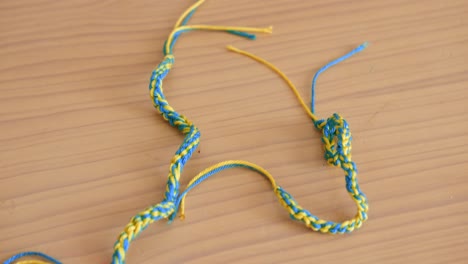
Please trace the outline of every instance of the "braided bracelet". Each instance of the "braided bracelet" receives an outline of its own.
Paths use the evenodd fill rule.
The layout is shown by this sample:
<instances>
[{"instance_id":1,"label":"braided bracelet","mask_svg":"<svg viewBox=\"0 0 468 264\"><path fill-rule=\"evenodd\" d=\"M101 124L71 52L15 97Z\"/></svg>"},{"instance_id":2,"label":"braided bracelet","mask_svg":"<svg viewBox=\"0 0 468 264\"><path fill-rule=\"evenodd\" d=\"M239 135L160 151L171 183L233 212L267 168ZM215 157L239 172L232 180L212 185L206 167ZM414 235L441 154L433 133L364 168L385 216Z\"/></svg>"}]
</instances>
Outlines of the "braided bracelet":
<instances>
[{"instance_id":1,"label":"braided bracelet","mask_svg":"<svg viewBox=\"0 0 468 264\"><path fill-rule=\"evenodd\" d=\"M272 189L293 220L299 221L312 230L324 233L337 234L348 233L360 227L367 220L368 204L366 197L358 186L356 165L351 158L351 133L347 123L339 114L334 114L326 120L318 118L315 114L315 89L317 77L327 69L361 51L366 47L367 43L362 44L347 54L328 63L315 74L312 83L311 102L310 109L304 102L295 86L288 77L272 64L261 58L228 45L228 50L247 56L265 65L274 71L286 82L298 99L300 104L312 121L317 130L322 133L322 141L325 151L325 158L328 164L342 169L345 173L346 188L351 197L355 201L358 211L352 219L339 223L321 219L301 207L290 194L278 185L271 174L263 168L247 161L239 160L231 160L218 163L202 171L189 182L185 190L180 194L180 181L181 172L200 142L200 133L198 128L188 119L174 110L169 104L163 93L163 80L169 72L174 63L173 48L181 33L197 30L222 31L250 39L256 39L255 33L271 33L273 28L257 28L199 25L186 26L188 21L196 10L205 0L199 0L182 14L165 43L163 49L164 59L155 69L151 75L149 88L151 98L155 107L169 124L182 132L185 137L172 159L170 164L168 178L163 200L159 203L145 209L132 218L116 241L111 264L123 264L131 242L145 229L152 223L158 220L166 218L171 222L180 210L181 218L184 218L185 198L189 191L211 176L221 171L232 168L244 168L252 170L264 176L271 183ZM62 263L46 254L38 252L23 252L12 257L3 264L46 264L50 263L57 264ZM46 260L28 260L16 261L22 258L33 256Z\"/></svg>"}]
</instances>

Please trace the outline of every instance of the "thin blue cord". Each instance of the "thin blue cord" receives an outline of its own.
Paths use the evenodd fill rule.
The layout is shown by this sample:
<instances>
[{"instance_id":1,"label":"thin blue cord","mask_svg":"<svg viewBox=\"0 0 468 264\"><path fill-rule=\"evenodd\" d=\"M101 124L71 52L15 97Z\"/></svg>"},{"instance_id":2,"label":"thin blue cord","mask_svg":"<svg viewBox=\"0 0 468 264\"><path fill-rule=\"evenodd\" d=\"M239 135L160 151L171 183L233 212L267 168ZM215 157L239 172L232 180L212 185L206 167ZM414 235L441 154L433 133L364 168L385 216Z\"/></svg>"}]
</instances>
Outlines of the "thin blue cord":
<instances>
[{"instance_id":1,"label":"thin blue cord","mask_svg":"<svg viewBox=\"0 0 468 264\"><path fill-rule=\"evenodd\" d=\"M43 253L37 252L23 252L18 254L17 254L5 261L3 264L11 264L17 260L24 257L31 256L35 256L40 257L53 263L54 264L63 264L54 258L47 255Z\"/></svg>"},{"instance_id":2,"label":"thin blue cord","mask_svg":"<svg viewBox=\"0 0 468 264\"><path fill-rule=\"evenodd\" d=\"M197 9L196 7L195 9L190 12L185 18L182 22L181 25L182 26L186 25L193 15ZM172 52L173 47L181 32L180 33L176 33L174 37L173 42L171 44L170 49ZM167 56L165 48L166 46L167 40L166 40L163 46L163 54Z\"/></svg>"},{"instance_id":3,"label":"thin blue cord","mask_svg":"<svg viewBox=\"0 0 468 264\"><path fill-rule=\"evenodd\" d=\"M335 59L336 60L331 61L321 68L316 72L313 78L311 92L311 112L315 114L315 88L318 76L329 68L345 60L358 53L362 51L368 46L368 42L365 42L357 47L353 50L339 58Z\"/></svg>"},{"instance_id":4,"label":"thin blue cord","mask_svg":"<svg viewBox=\"0 0 468 264\"><path fill-rule=\"evenodd\" d=\"M257 35L246 32L231 30L227 30L229 31L225 31L231 34L247 38L252 40L256 40L256 36Z\"/></svg>"},{"instance_id":5,"label":"thin blue cord","mask_svg":"<svg viewBox=\"0 0 468 264\"><path fill-rule=\"evenodd\" d=\"M243 37L254 40L256 39L256 35L254 34L249 33L245 32L230 30L226 31L231 34L237 35ZM188 14L182 22L181 25L182 26L186 25L193 15L197 9L194 9Z\"/></svg>"},{"instance_id":6,"label":"thin blue cord","mask_svg":"<svg viewBox=\"0 0 468 264\"><path fill-rule=\"evenodd\" d=\"M187 24L190 19L193 15L197 9L196 7L195 9L190 12L185 18L182 22L181 24L182 26Z\"/></svg>"}]
</instances>

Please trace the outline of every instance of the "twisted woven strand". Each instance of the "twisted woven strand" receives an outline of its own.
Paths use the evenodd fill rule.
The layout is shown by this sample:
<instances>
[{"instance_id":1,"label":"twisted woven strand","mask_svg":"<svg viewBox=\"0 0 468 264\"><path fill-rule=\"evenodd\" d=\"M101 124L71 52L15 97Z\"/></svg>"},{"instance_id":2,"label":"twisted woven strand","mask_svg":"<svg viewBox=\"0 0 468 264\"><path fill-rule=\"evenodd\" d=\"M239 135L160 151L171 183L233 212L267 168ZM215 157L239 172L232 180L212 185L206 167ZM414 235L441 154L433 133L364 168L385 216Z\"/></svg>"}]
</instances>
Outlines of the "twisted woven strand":
<instances>
[{"instance_id":1,"label":"twisted woven strand","mask_svg":"<svg viewBox=\"0 0 468 264\"><path fill-rule=\"evenodd\" d=\"M127 225L119 236L114 246L114 252L111 263L116 264L125 263L126 254L132 241L153 222L167 217L170 221L175 217L179 204L183 216L186 193L209 177L223 170L237 167L241 167L253 170L265 176L270 182L274 191L281 203L288 211L292 219L300 221L313 230L328 233L346 233L360 227L367 218L368 205L365 195L361 192L357 180L357 171L355 163L351 161L351 134L347 123L342 117L336 114L326 120L318 120L314 112L314 89L317 76L328 68L360 51L366 47L359 47L346 55L326 65L318 71L314 78L312 88L312 100L311 111L307 108L294 85L285 74L270 63L252 54L231 47L227 49L243 54L263 63L279 74L286 81L313 122L317 129L321 131L325 152L325 158L330 165L341 167L345 172L346 187L358 208L358 212L353 219L341 223L337 223L320 219L298 205L294 198L277 184L269 172L255 164L239 160L222 162L206 169L192 179L183 193L179 195L179 180L183 167L199 144L200 132L185 116L179 114L170 106L163 93L162 82L172 67L174 62L173 49L174 45L181 33L193 30L204 30L221 31L255 40L255 35L247 32L256 32L271 33L271 27L265 28L232 27L200 25L192 26L184 26L198 7L204 1L200 0L189 8L179 19L164 46L163 51L165 56L163 60L153 72L150 81L150 93L154 106L161 114L164 119L183 133L185 137L171 161L164 197L161 203L151 206L136 215ZM10 264L25 256L39 256L55 264L61 263L45 254L37 252L25 252L15 255L3 264ZM39 260L24 260L16 263L21 264L44 264L47 263Z\"/></svg>"},{"instance_id":2,"label":"twisted woven strand","mask_svg":"<svg viewBox=\"0 0 468 264\"><path fill-rule=\"evenodd\" d=\"M247 56L267 66L280 76L288 85L296 96L300 104L308 115L312 120L314 125L322 134L322 140L325 152L325 159L329 165L342 168L345 173L346 188L357 207L357 213L352 219L339 223L321 219L301 207L295 200L292 195L276 184L270 173L258 165L246 161L238 160L221 162L201 172L190 181L185 191L181 193L175 205L180 209L181 214L181 218L185 218L185 198L188 192L205 180L215 174L227 169L241 167L253 170L265 176L271 183L272 187L280 202L286 209L289 213L292 219L302 222L310 229L324 233L339 234L347 233L351 232L357 228L361 227L362 223L367 220L368 203L366 197L359 187L357 179L357 170L356 165L351 158L351 135L349 127L347 123L341 116L336 113L326 120L318 119L314 112L314 97L311 98L312 101L310 110L307 106L293 83L284 73L271 63L253 54L228 46L228 50ZM319 70L314 77L312 88L312 95L314 94L317 76L322 72L341 61L363 50L367 46L366 42L350 52L339 58L330 62ZM174 218L175 212L171 219Z\"/></svg>"},{"instance_id":3,"label":"twisted woven strand","mask_svg":"<svg viewBox=\"0 0 468 264\"><path fill-rule=\"evenodd\" d=\"M320 219L298 205L292 196L279 186L275 191L281 203L288 211L293 219L303 222L308 227L315 231L319 231L325 233L348 233L361 226L364 221L367 220L368 203L366 197L359 187L357 179L357 170L356 165L351 158L351 133L348 124L341 116L336 113L326 120L319 120L315 115L314 110L315 98L314 98L316 82L318 75L334 65L360 52L366 48L368 44L364 43L341 57L328 63L320 69L315 75L313 81L312 88L311 109L307 108L297 89L290 79L280 70L275 66L269 62L253 54L228 46L228 50L247 56L263 64L271 69L275 72L285 81L295 94L304 110L311 118L315 126L322 134L322 141L324 145L325 153L325 158L328 164L333 166L342 168L345 173L346 188L351 197L355 202L358 210L356 216L349 220L341 223L332 222Z\"/></svg>"},{"instance_id":4,"label":"twisted woven strand","mask_svg":"<svg viewBox=\"0 0 468 264\"><path fill-rule=\"evenodd\" d=\"M154 106L171 126L175 127L182 132L185 136L184 140L171 160L166 188L163 201L156 205L152 206L133 217L119 236L114 246L114 251L112 259L112 264L118 264L125 263L126 254L130 244L147 226L156 221L164 218L168 218L176 212L175 203L179 194L180 176L185 164L190 158L200 142L200 131L193 123L184 116L175 111L168 102L163 93L163 80L168 74L174 63L173 48L176 41L181 33L196 30L224 31L236 35L253 39L253 35L243 31L256 32L271 33L271 27L267 28L234 27L218 26L199 25L191 26L185 26L189 18L200 4L203 1L199 1L187 10L179 19L164 46L163 52L165 56L163 60L156 68L151 75L149 87L150 95Z\"/></svg>"},{"instance_id":5,"label":"twisted woven strand","mask_svg":"<svg viewBox=\"0 0 468 264\"><path fill-rule=\"evenodd\" d=\"M175 202L179 193L179 182L180 176L185 164L189 160L200 141L200 133L197 127L184 116L178 113L170 106L163 93L163 80L169 72L174 63L173 48L176 41L182 33L197 30L222 31L249 39L256 39L254 32L261 33L271 33L272 27L262 28L238 27L222 26L200 25L187 26L186 24L199 6L205 1L200 0L187 9L181 16L176 23L173 30L164 44L163 53L165 57L152 73L149 86L151 98L155 107L169 124L180 130L185 137L172 159L169 168L168 178L163 199L161 203L151 206L139 213L131 219L117 239L114 245L114 250L111 262L113 264L120 264L125 263L126 254L132 241L146 228L152 223L161 219L167 218L175 212ZM25 256L41 256L55 264L59 264L59 262L48 256L42 253L27 252L17 254L8 260L3 264L10 264L19 259ZM45 262L38 261L34 262L29 261L22 261L22 264L31 263L41 264Z\"/></svg>"}]
</instances>

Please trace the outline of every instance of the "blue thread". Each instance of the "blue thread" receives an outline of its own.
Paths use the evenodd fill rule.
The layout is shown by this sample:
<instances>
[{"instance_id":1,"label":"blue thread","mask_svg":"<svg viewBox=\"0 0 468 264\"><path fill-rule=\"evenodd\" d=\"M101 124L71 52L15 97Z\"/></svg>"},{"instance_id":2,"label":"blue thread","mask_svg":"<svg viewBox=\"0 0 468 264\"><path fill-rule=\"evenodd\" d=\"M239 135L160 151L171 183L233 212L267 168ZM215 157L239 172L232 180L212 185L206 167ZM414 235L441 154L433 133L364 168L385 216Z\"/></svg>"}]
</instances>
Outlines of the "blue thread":
<instances>
[{"instance_id":1,"label":"blue thread","mask_svg":"<svg viewBox=\"0 0 468 264\"><path fill-rule=\"evenodd\" d=\"M311 112L315 114L315 89L316 83L318 76L329 68L345 60L358 53L362 51L368 46L368 42L365 42L353 50L346 54L332 61L331 61L321 68L316 72L313 78L311 92Z\"/></svg>"},{"instance_id":2,"label":"blue thread","mask_svg":"<svg viewBox=\"0 0 468 264\"><path fill-rule=\"evenodd\" d=\"M256 40L256 35L254 34L250 34L252 33L238 31L232 30L228 30L227 32L231 34L236 35L238 36L248 38L246 39Z\"/></svg>"},{"instance_id":3,"label":"blue thread","mask_svg":"<svg viewBox=\"0 0 468 264\"><path fill-rule=\"evenodd\" d=\"M188 15L187 13L187 15L183 21L182 20L181 26L186 25L193 15L198 8L193 9Z\"/></svg>"},{"instance_id":4,"label":"blue thread","mask_svg":"<svg viewBox=\"0 0 468 264\"><path fill-rule=\"evenodd\" d=\"M186 30L180 30L175 33L173 39L172 43L170 45L170 49L169 53L172 54L173 48L176 42L180 36L180 34L185 32L192 31L188 29L184 29Z\"/></svg>"},{"instance_id":5,"label":"blue thread","mask_svg":"<svg viewBox=\"0 0 468 264\"><path fill-rule=\"evenodd\" d=\"M21 258L31 256L35 256L40 257L51 262L53 263L51 264L63 264L54 258L47 255L43 253L37 252L23 252L18 254L17 254L10 258L6 260L3 264L11 264L17 260L18 260Z\"/></svg>"}]
</instances>

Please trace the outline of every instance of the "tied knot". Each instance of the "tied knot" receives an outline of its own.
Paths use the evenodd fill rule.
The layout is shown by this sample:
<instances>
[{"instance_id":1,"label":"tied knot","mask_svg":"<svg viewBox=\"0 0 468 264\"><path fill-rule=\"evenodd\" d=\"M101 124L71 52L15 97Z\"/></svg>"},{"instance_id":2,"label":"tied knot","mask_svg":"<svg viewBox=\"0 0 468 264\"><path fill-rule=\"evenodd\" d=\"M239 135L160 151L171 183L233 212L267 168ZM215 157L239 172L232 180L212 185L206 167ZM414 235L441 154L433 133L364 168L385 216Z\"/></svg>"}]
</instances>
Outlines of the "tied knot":
<instances>
[{"instance_id":1,"label":"tied knot","mask_svg":"<svg viewBox=\"0 0 468 264\"><path fill-rule=\"evenodd\" d=\"M322 133L322 141L324 145L325 153L325 158L328 164L335 166L342 166L345 164L351 163L351 135L349 127L347 122L340 115L335 113L332 116L325 120L324 119L318 120L314 123L317 129L319 129Z\"/></svg>"}]
</instances>

